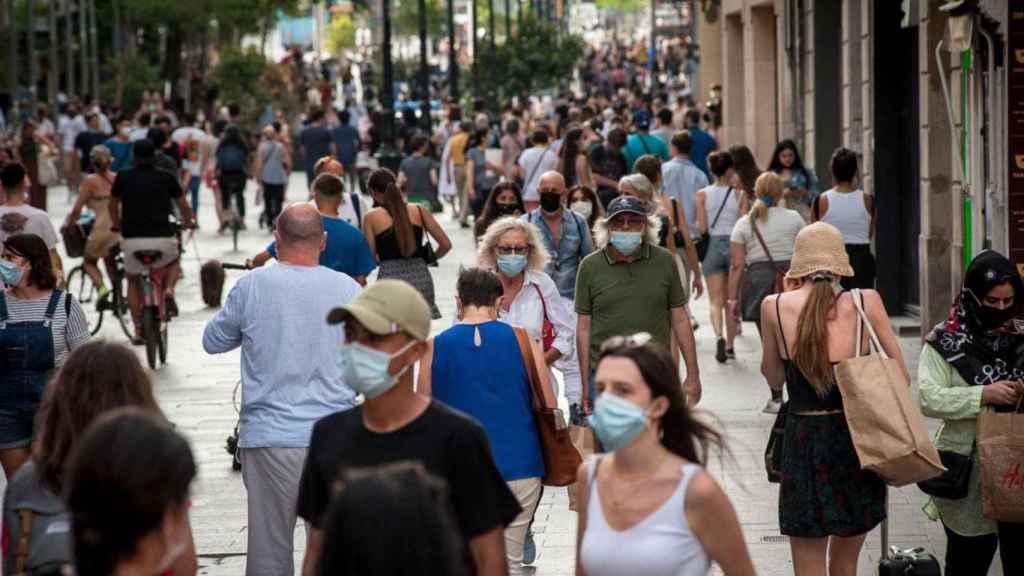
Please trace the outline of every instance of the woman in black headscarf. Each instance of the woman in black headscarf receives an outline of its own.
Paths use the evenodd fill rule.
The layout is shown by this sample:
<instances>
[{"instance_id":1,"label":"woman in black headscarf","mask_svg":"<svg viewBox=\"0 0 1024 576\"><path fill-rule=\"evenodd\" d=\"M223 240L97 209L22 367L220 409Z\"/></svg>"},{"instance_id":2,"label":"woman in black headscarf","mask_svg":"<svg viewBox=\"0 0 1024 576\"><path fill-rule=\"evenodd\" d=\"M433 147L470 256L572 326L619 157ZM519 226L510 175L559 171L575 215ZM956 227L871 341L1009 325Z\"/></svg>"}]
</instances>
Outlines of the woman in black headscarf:
<instances>
[{"instance_id":1,"label":"woman in black headscarf","mask_svg":"<svg viewBox=\"0 0 1024 576\"><path fill-rule=\"evenodd\" d=\"M987 573L998 544L1005 574L1024 574L1024 524L993 521L983 516L979 465L976 457L975 434L977 417L986 406L999 411L1012 411L1024 395L1024 334L1021 319L1024 308L1024 284L1014 265L999 253L988 250L976 256L967 270L961 292L955 301L949 317L930 333L921 354L919 368L920 400L924 414L944 421L936 437L935 446L949 457L968 456L971 469L964 496L957 498L932 496L924 511L932 520L941 520L947 536L946 576Z\"/></svg>"}]
</instances>

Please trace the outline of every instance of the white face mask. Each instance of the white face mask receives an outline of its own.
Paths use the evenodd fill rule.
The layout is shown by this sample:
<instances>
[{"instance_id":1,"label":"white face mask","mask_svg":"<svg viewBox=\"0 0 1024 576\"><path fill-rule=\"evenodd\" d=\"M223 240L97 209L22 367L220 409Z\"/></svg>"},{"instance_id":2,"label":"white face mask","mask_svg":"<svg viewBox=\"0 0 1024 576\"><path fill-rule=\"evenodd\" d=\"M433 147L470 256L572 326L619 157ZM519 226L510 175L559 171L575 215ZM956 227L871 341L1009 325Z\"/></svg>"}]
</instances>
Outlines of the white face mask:
<instances>
[{"instance_id":1,"label":"white face mask","mask_svg":"<svg viewBox=\"0 0 1024 576\"><path fill-rule=\"evenodd\" d=\"M570 205L570 209L584 217L585 219L589 219L593 212L593 205L590 201L584 200L581 200L574 202Z\"/></svg>"},{"instance_id":2,"label":"white face mask","mask_svg":"<svg viewBox=\"0 0 1024 576\"><path fill-rule=\"evenodd\" d=\"M176 560L184 554L188 545L187 539L182 537L175 540L175 538L187 532L179 527L182 521L187 522L187 519L177 521L169 534L165 532L164 539L166 544L164 554L158 564L157 573L161 574L169 570Z\"/></svg>"}]
</instances>

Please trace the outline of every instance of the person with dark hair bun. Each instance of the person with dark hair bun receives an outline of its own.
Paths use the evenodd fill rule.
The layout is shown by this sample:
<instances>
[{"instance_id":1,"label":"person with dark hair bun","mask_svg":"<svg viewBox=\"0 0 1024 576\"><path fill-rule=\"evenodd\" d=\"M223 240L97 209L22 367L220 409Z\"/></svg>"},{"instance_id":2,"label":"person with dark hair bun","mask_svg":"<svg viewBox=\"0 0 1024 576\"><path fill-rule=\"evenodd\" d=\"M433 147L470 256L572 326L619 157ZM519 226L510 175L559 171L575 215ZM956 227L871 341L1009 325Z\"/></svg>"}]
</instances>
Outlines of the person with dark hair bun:
<instances>
[{"instance_id":1,"label":"person with dark hair bun","mask_svg":"<svg viewBox=\"0 0 1024 576\"><path fill-rule=\"evenodd\" d=\"M726 451L720 434L694 416L685 399L676 364L662 345L652 342L649 333L607 338L602 346L595 379L599 393L590 424L607 453L588 458L578 470L577 574L591 576L667 574L706 575L714 561L727 576L752 576L755 572L737 515L727 495L705 469L711 450Z\"/></svg>"},{"instance_id":2,"label":"person with dark hair bun","mask_svg":"<svg viewBox=\"0 0 1024 576\"><path fill-rule=\"evenodd\" d=\"M373 574L377 576L402 576L413 574L424 576L469 576L470 570L465 558L458 528L448 500L449 487L444 480L426 471L422 464L407 461L371 468L351 470L343 474L339 482L340 488L334 497L324 522L324 544L316 569L317 576L335 576L341 574Z\"/></svg>"},{"instance_id":3,"label":"person with dark hair bun","mask_svg":"<svg viewBox=\"0 0 1024 576\"><path fill-rule=\"evenodd\" d=\"M71 517L71 528L76 573L80 576L106 576L125 573L160 574L169 569L188 550L191 538L188 516L190 487L197 473L197 466L188 442L171 428L162 417L134 409L121 409L103 417L89 428L80 442L69 467L65 496Z\"/></svg>"},{"instance_id":4,"label":"person with dark hair bun","mask_svg":"<svg viewBox=\"0 0 1024 576\"><path fill-rule=\"evenodd\" d=\"M44 388L54 369L60 366L69 352L90 339L89 327L82 308L69 293L56 288L57 281L52 268L49 253L43 240L34 234L19 234L6 238L0 251L0 279L7 288L0 293L0 462L8 478L12 477L28 457L34 430L34 418L41 402Z\"/></svg>"},{"instance_id":5,"label":"person with dark hair bun","mask_svg":"<svg viewBox=\"0 0 1024 576\"><path fill-rule=\"evenodd\" d=\"M834 151L830 163L834 187L820 195L813 206L813 220L825 222L834 225L842 234L854 273L851 278L843 278L841 284L843 288L848 290L853 288L874 289L876 273L876 262L871 250L871 241L874 231L874 196L857 187L859 179L857 154L849 149L841 147Z\"/></svg>"},{"instance_id":6,"label":"person with dark hair bun","mask_svg":"<svg viewBox=\"0 0 1024 576\"><path fill-rule=\"evenodd\" d=\"M434 253L434 259L438 260L451 250L451 241L429 210L424 210L422 206L407 202L399 190L393 173L383 167L372 172L368 180L368 187L377 208L370 210L364 217L363 232L372 253L380 265L377 279L396 278L408 282L419 290L431 307L432 317L436 319L442 317L435 303L433 279L428 268L428 236L438 243Z\"/></svg>"}]
</instances>

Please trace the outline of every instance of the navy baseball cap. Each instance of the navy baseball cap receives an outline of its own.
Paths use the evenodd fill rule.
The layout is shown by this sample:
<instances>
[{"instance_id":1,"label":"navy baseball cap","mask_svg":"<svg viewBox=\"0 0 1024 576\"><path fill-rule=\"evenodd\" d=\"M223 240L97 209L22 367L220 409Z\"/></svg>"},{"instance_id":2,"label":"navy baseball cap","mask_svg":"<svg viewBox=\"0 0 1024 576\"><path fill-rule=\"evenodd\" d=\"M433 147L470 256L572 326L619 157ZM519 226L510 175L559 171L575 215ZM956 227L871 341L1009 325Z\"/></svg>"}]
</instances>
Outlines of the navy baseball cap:
<instances>
[{"instance_id":1,"label":"navy baseball cap","mask_svg":"<svg viewBox=\"0 0 1024 576\"><path fill-rule=\"evenodd\" d=\"M649 128L651 123L651 117L648 111L644 109L641 109L634 113L633 118L633 125L638 129L645 130Z\"/></svg>"},{"instance_id":2,"label":"navy baseball cap","mask_svg":"<svg viewBox=\"0 0 1024 576\"><path fill-rule=\"evenodd\" d=\"M643 216L647 216L647 203L642 199L632 196L619 196L611 201L608 207L606 221L624 213L631 213Z\"/></svg>"}]
</instances>

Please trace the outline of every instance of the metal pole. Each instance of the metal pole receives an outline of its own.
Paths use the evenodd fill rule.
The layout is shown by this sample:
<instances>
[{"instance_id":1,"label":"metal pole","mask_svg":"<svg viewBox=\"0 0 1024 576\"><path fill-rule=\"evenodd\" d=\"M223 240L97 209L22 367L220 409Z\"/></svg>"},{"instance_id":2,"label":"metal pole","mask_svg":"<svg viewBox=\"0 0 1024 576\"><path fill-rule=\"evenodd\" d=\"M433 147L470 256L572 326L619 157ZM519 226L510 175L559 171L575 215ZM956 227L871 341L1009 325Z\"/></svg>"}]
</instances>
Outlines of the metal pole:
<instances>
[{"instance_id":1,"label":"metal pole","mask_svg":"<svg viewBox=\"0 0 1024 576\"><path fill-rule=\"evenodd\" d=\"M47 12L48 20L48 39L49 43L48 52L48 65L49 69L47 75L47 100L52 106L56 104L60 78L59 69L60 67L58 50L59 46L57 38L57 0L48 0Z\"/></svg>"},{"instance_id":2,"label":"metal pole","mask_svg":"<svg viewBox=\"0 0 1024 576\"><path fill-rule=\"evenodd\" d=\"M493 0L487 0L489 13L489 23L488 34L490 37L490 44L491 56L493 57L495 51L496 39L496 29L494 9L494 5Z\"/></svg>"},{"instance_id":3,"label":"metal pole","mask_svg":"<svg viewBox=\"0 0 1024 576\"><path fill-rule=\"evenodd\" d=\"M36 98L36 85L37 81L34 48L34 4L33 0L26 0L25 6L26 8L26 60L28 67L28 88L33 105L35 104Z\"/></svg>"},{"instance_id":4,"label":"metal pole","mask_svg":"<svg viewBox=\"0 0 1024 576\"><path fill-rule=\"evenodd\" d=\"M96 11L95 0L88 0L89 12L90 62L92 70L92 92L99 98L99 77L98 54Z\"/></svg>"},{"instance_id":5,"label":"metal pole","mask_svg":"<svg viewBox=\"0 0 1024 576\"><path fill-rule=\"evenodd\" d=\"M448 0L447 5L448 32L449 46L449 95L451 99L457 101L459 97L458 75L459 71L458 56L456 45L456 32L454 18L454 0Z\"/></svg>"},{"instance_id":6,"label":"metal pole","mask_svg":"<svg viewBox=\"0 0 1024 576\"><path fill-rule=\"evenodd\" d=\"M427 57L427 50L428 46L427 35L428 34L427 25L426 0L418 0L419 13L420 57L421 112L420 124L429 134L431 126L430 109L431 111L430 96L429 71Z\"/></svg>"},{"instance_id":7,"label":"metal pole","mask_svg":"<svg viewBox=\"0 0 1024 576\"><path fill-rule=\"evenodd\" d=\"M64 12L65 36L65 63L66 85L68 95L73 96L77 94L74 56L73 49L73 19L71 13L71 0L63 0L62 4Z\"/></svg>"},{"instance_id":8,"label":"metal pole","mask_svg":"<svg viewBox=\"0 0 1024 576\"><path fill-rule=\"evenodd\" d=\"M505 41L506 43L511 36L511 19L510 0L505 0L504 4L505 14Z\"/></svg>"},{"instance_id":9,"label":"metal pole","mask_svg":"<svg viewBox=\"0 0 1024 576\"><path fill-rule=\"evenodd\" d=\"M391 0L381 0L382 12L382 84L380 96L382 108L381 112L382 116L381 136L383 147L389 149L393 146L393 125L394 121L393 98L393 71L391 49L391 18L390 9Z\"/></svg>"},{"instance_id":10,"label":"metal pole","mask_svg":"<svg viewBox=\"0 0 1024 576\"><path fill-rule=\"evenodd\" d=\"M78 25L80 72L81 84L83 93L91 93L93 99L98 99L98 94L92 93L88 63L88 29L86 0L77 0L77 4L79 27Z\"/></svg>"}]
</instances>

